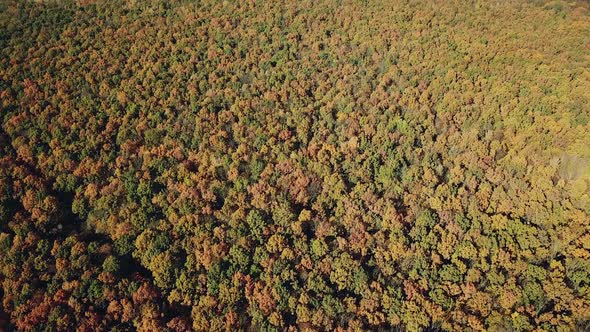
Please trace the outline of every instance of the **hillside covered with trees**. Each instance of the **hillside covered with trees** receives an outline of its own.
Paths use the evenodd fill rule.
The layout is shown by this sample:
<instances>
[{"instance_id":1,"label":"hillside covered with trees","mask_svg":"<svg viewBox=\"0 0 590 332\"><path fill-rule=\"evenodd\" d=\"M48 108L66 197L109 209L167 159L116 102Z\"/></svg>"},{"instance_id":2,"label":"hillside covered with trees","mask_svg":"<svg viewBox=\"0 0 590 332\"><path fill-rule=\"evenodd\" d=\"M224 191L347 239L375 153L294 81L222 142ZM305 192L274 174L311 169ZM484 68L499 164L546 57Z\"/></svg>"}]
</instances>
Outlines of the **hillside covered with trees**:
<instances>
[{"instance_id":1,"label":"hillside covered with trees","mask_svg":"<svg viewBox=\"0 0 590 332\"><path fill-rule=\"evenodd\" d=\"M335 0L272 1L148 0L0 0L0 330L11 331L584 331L590 330L590 5L585 1Z\"/></svg>"}]
</instances>

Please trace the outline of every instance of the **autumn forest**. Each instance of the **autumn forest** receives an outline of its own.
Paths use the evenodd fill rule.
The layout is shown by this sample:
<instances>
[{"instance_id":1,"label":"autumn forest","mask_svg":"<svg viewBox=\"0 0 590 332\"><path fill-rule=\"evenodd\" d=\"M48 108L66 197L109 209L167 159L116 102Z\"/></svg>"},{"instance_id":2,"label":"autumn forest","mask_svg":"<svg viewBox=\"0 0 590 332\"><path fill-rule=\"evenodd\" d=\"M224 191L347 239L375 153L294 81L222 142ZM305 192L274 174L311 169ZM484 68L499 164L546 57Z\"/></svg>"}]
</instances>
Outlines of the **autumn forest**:
<instances>
[{"instance_id":1,"label":"autumn forest","mask_svg":"<svg viewBox=\"0 0 590 332\"><path fill-rule=\"evenodd\" d=\"M590 331L590 5L587 1L493 0L224 0L0 0L0 331Z\"/></svg>"}]
</instances>

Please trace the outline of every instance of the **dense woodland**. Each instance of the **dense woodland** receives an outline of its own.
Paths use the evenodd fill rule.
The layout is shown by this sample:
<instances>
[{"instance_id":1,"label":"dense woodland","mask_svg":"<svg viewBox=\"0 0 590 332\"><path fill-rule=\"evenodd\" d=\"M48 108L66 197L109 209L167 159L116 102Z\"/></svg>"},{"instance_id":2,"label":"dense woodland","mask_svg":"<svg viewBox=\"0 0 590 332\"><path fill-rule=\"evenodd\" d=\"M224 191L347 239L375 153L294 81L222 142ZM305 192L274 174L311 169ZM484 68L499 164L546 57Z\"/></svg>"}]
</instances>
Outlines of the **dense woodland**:
<instances>
[{"instance_id":1,"label":"dense woodland","mask_svg":"<svg viewBox=\"0 0 590 332\"><path fill-rule=\"evenodd\" d=\"M0 0L0 323L6 331L475 331L588 331L590 327L590 4L582 1L408 1L396 0L212 1Z\"/></svg>"}]
</instances>

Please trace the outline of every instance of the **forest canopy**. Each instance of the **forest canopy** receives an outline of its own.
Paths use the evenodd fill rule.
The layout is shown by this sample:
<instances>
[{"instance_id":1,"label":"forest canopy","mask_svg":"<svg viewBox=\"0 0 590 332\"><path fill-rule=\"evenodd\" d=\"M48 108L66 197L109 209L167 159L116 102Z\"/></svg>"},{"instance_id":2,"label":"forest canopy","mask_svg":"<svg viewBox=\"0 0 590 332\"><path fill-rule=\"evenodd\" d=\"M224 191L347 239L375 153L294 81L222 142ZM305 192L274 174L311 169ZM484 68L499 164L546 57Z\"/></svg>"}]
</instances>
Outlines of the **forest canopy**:
<instances>
[{"instance_id":1,"label":"forest canopy","mask_svg":"<svg viewBox=\"0 0 590 332\"><path fill-rule=\"evenodd\" d=\"M332 0L311 1L107 0L0 0L0 330L30 331L586 331L590 329L590 5L586 1Z\"/></svg>"}]
</instances>

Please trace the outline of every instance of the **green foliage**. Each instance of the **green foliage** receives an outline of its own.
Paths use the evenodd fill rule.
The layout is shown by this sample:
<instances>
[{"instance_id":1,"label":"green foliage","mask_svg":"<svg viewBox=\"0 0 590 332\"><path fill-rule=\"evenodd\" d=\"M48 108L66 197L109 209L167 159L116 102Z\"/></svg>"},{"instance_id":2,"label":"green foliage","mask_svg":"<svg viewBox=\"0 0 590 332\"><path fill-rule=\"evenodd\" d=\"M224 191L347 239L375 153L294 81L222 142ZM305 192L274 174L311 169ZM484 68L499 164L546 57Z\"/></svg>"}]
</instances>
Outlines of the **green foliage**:
<instances>
[{"instance_id":1,"label":"green foliage","mask_svg":"<svg viewBox=\"0 0 590 332\"><path fill-rule=\"evenodd\" d=\"M497 330L584 330L590 314L589 288L590 262L590 107L590 7L582 1L461 2L457 1L192 1L5 1L0 3L0 271L2 301L0 323L20 331L141 331L442 330L446 331Z\"/></svg>"},{"instance_id":2,"label":"green foliage","mask_svg":"<svg viewBox=\"0 0 590 332\"><path fill-rule=\"evenodd\" d=\"M112 273L117 273L120 269L120 262L118 258L114 256L108 256L104 261L102 266L104 271Z\"/></svg>"}]
</instances>

